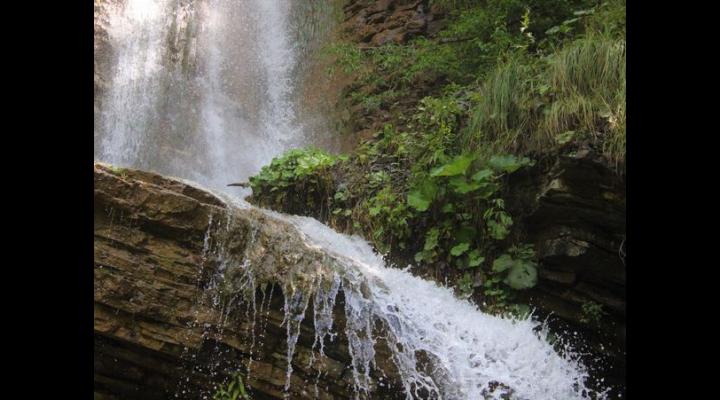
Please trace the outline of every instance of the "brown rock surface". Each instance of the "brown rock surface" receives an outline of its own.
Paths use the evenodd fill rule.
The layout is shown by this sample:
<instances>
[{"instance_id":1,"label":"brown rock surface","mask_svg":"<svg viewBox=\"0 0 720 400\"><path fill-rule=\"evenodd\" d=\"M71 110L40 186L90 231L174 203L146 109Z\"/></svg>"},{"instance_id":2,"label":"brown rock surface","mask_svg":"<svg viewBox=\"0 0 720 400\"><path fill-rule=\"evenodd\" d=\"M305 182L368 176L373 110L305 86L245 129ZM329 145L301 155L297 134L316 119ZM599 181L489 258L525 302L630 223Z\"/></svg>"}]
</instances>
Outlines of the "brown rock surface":
<instances>
[{"instance_id":1,"label":"brown rock surface","mask_svg":"<svg viewBox=\"0 0 720 400\"><path fill-rule=\"evenodd\" d=\"M95 399L122 399L211 398L214 385L223 383L232 372L240 370L255 399L283 398L287 366L287 346L283 292L302 293L303 288L323 279L328 256L305 245L293 228L254 209L227 208L221 200L208 193L179 182L146 172L117 169L95 164L95 281ZM325 356L318 361L318 350L313 350L314 332L311 301L303 321L293 360L293 371L289 393L290 398L344 399L353 397L352 380L346 341L340 334L333 342L326 338ZM391 384L374 392L373 398L395 398L403 393ZM335 332L343 332L344 326L342 293L335 307ZM252 282L242 270L243 261L255 266ZM385 365L380 347L379 365ZM392 383L392 368L382 368L389 372Z\"/></svg>"},{"instance_id":2,"label":"brown rock surface","mask_svg":"<svg viewBox=\"0 0 720 400\"><path fill-rule=\"evenodd\" d=\"M429 32L428 28L441 16L436 9L426 10L425 2L418 0L381 0L377 1L357 0L349 0L344 8L345 20L342 28L350 40L375 46L379 46L390 42L400 44L416 36L436 32Z\"/></svg>"}]
</instances>

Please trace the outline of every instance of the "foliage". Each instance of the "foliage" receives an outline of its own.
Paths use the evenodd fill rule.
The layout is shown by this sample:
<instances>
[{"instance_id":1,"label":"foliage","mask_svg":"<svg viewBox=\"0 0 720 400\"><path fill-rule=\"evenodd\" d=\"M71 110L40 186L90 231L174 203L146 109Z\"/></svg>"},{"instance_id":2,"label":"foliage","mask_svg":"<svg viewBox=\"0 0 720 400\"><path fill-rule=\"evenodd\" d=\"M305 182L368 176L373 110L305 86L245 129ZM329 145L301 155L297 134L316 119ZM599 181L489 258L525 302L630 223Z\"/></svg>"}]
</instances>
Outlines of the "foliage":
<instances>
[{"instance_id":1,"label":"foliage","mask_svg":"<svg viewBox=\"0 0 720 400\"><path fill-rule=\"evenodd\" d=\"M556 90L556 99L548 108L541 125L543 132L550 137L572 130L605 137L604 144L605 153L614 160L618 161L624 158L625 144L625 92L626 82L625 43L623 39L613 39L604 35L592 34L573 42L554 55L549 61L549 67L546 73L548 84Z\"/></svg>"},{"instance_id":2,"label":"foliage","mask_svg":"<svg viewBox=\"0 0 720 400\"><path fill-rule=\"evenodd\" d=\"M327 212L328 196L335 191L331 170L335 163L345 158L331 155L319 149L310 148L308 149L294 149L272 160L271 164L262 168L258 174L250 178L250 185L253 191L253 197L263 205L298 213L305 212L304 208L316 209L319 213Z\"/></svg>"},{"instance_id":3,"label":"foliage","mask_svg":"<svg viewBox=\"0 0 720 400\"><path fill-rule=\"evenodd\" d=\"M327 57L331 57L334 61L332 65L328 67L327 73L332 76L337 73L338 68L346 74L353 74L361 68L363 61L363 56L361 50L353 44L340 42L338 43L334 43L324 48L323 52Z\"/></svg>"},{"instance_id":4,"label":"foliage","mask_svg":"<svg viewBox=\"0 0 720 400\"><path fill-rule=\"evenodd\" d=\"M126 179L128 175L128 171L126 168L109 165L108 168L111 173L118 176L123 179Z\"/></svg>"},{"instance_id":5,"label":"foliage","mask_svg":"<svg viewBox=\"0 0 720 400\"><path fill-rule=\"evenodd\" d=\"M523 245L521 246L513 246L508 251L509 254L503 254L493 262L492 271L498 274L506 274L503 282L512 288L518 290L528 289L534 286L537 282L537 266L533 259L535 255L532 245Z\"/></svg>"},{"instance_id":6,"label":"foliage","mask_svg":"<svg viewBox=\"0 0 720 400\"><path fill-rule=\"evenodd\" d=\"M607 313L603 310L603 306L600 304L592 301L588 301L583 303L581 307L581 313L580 322L587 324L592 324L599 325L603 317Z\"/></svg>"},{"instance_id":7,"label":"foliage","mask_svg":"<svg viewBox=\"0 0 720 400\"><path fill-rule=\"evenodd\" d=\"M218 389L213 396L213 400L249 400L250 398L246 391L241 375L237 373L232 376L232 377L229 383L223 387Z\"/></svg>"},{"instance_id":8,"label":"foliage","mask_svg":"<svg viewBox=\"0 0 720 400\"><path fill-rule=\"evenodd\" d=\"M530 61L521 57L512 58L498 67L485 81L478 92L468 127L464 133L464 141L469 147L491 152L526 153L532 151L545 151L577 139L588 139L600 142L607 157L619 163L625 158L625 40L592 34L570 43L543 61Z\"/></svg>"},{"instance_id":9,"label":"foliage","mask_svg":"<svg viewBox=\"0 0 720 400\"><path fill-rule=\"evenodd\" d=\"M523 244L505 196L507 177L530 165L546 152L571 152L581 143L589 143L621 166L625 156L625 2L618 0L431 0L429 5L445 9L448 25L433 38L417 37L407 43L368 47L340 41L326 48L326 54L334 60L328 72L345 74L353 80L345 92L354 112L351 118L371 120L374 135L360 144L348 159L306 150L284 155L251 180L255 199L263 205L325 219L337 229L362 235L382 252L412 259L439 272L452 282L462 296L479 295L489 311L523 313L514 302L516 292L533 287L537 281L537 267L531 245Z\"/></svg>"}]
</instances>

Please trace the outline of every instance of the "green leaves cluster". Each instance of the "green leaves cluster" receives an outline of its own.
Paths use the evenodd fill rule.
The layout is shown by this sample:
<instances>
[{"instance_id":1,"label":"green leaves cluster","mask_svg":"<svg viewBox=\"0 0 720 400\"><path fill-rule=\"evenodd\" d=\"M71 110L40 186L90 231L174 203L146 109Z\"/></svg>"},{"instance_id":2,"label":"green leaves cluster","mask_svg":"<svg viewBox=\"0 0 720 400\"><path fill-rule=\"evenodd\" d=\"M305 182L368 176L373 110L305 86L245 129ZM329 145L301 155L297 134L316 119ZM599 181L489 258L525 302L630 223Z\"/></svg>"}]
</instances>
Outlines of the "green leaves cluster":
<instances>
[{"instance_id":1,"label":"green leaves cluster","mask_svg":"<svg viewBox=\"0 0 720 400\"><path fill-rule=\"evenodd\" d=\"M515 290L521 290L530 288L536 285L537 281L537 265L534 260L535 254L532 245L512 246L508 251L509 254L503 254L494 260L492 268L492 272L505 276L503 282Z\"/></svg>"},{"instance_id":2,"label":"green leaves cluster","mask_svg":"<svg viewBox=\"0 0 720 400\"><path fill-rule=\"evenodd\" d=\"M235 373L232 377L229 383L225 386L218 389L214 394L212 400L250 400L250 396L246 392L242 377L239 373Z\"/></svg>"},{"instance_id":3,"label":"green leaves cluster","mask_svg":"<svg viewBox=\"0 0 720 400\"><path fill-rule=\"evenodd\" d=\"M306 150L287 153L250 181L259 203L287 212L315 216L342 230L363 235L382 251L393 252L435 269L454 282L461 293L469 296L479 284L484 298L495 309L509 311L514 291L532 287L537 280L537 269L531 249L512 233L514 222L505 204L505 176L533 163L523 156L570 148L577 142L597 137L606 153L620 160L624 155L624 0L609 0L431 0L447 12L447 27L432 38L416 38L405 44L392 44L362 49L354 43L336 43L325 50L335 61L331 73L344 72L355 79L345 93L352 112L348 125L367 130L380 120L387 124L356 149L348 160Z\"/></svg>"},{"instance_id":4,"label":"green leaves cluster","mask_svg":"<svg viewBox=\"0 0 720 400\"><path fill-rule=\"evenodd\" d=\"M309 148L307 149L294 149L287 152L281 156L273 159L270 165L264 166L258 174L250 178L250 184L253 189L260 188L268 186L272 192L279 188L286 187L294 183L299 179L327 171L337 161L336 157L316 148Z\"/></svg>"},{"instance_id":5,"label":"green leaves cluster","mask_svg":"<svg viewBox=\"0 0 720 400\"><path fill-rule=\"evenodd\" d=\"M481 265L485 259L483 255L493 242L504 240L509 233L513 220L504 208L504 201L498 195L503 174L515 171L521 167L532 164L529 159L516 157L511 155L495 156L486 161L478 160L475 155L461 154L434 168L425 176L418 179L408 192L407 204L418 212L424 213L436 224L426 232L424 247L415 256L415 261L430 263L441 260L462 269L475 268Z\"/></svg>"},{"instance_id":6,"label":"green leaves cluster","mask_svg":"<svg viewBox=\"0 0 720 400\"><path fill-rule=\"evenodd\" d=\"M320 217L327 212L328 198L334 191L334 182L331 169L338 163L348 159L343 156L335 156L321 150L313 148L293 149L272 160L271 164L263 167L259 173L249 179L253 194L253 199L263 206L284 210L293 213L304 213L306 208L318 211L314 216Z\"/></svg>"}]
</instances>

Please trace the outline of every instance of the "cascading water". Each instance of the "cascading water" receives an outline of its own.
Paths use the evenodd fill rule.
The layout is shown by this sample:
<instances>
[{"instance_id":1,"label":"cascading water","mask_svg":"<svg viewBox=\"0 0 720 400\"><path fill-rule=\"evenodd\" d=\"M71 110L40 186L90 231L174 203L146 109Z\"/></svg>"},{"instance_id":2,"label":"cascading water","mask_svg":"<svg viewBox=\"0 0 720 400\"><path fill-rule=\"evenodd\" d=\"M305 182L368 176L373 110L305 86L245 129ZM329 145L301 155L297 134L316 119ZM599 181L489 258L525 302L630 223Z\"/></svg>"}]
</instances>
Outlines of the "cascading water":
<instances>
[{"instance_id":1,"label":"cascading water","mask_svg":"<svg viewBox=\"0 0 720 400\"><path fill-rule=\"evenodd\" d=\"M310 256L283 254L276 246L285 246L258 237L254 231L245 235L243 255L227 253L228 242L239 235L226 227L214 233L219 251L216 255L223 275L217 282L228 281L233 293L238 293L235 302L243 303L254 330L258 308L255 294L260 282L278 282L284 295L283 305L287 364L284 392L289 396L296 348L304 319L309 315L313 317L314 335L310 364L317 363L319 372L315 380L315 394L321 373L325 345L341 335L347 340L353 391L357 398L372 398L380 382L371 373L375 371L387 372L377 363L380 343L389 350L389 358L397 370L400 389L407 399L448 399L457 400L514 399L518 400L585 399L605 399L606 392L591 391L586 384L589 373L573 350L560 342L552 343L546 326L530 318L516 319L485 314L468 301L457 299L451 289L417 277L406 270L389 267L367 242L358 237L340 234L312 218L286 215L256 208L241 200L218 194L228 205L227 213L261 213L271 220L261 222L281 225L289 235L301 238L299 247L308 247L308 251L293 249L303 254L313 251L323 255L319 261ZM288 272L277 258L297 259ZM339 313L344 316L344 329L339 332L336 322ZM344 307L335 308L342 292ZM265 291L259 308L263 309Z\"/></svg>"},{"instance_id":2,"label":"cascading water","mask_svg":"<svg viewBox=\"0 0 720 400\"><path fill-rule=\"evenodd\" d=\"M457 299L449 289L419 278L404 270L388 267L362 238L339 234L314 219L305 217L287 217L273 214L292 223L305 235L307 242L336 257L340 264L339 278L345 297L346 333L351 351L356 392L370 393L370 367L373 362L375 339L373 332L377 323L382 325L395 363L400 373L407 398L464 399L500 399L511 394L513 399L588 399L590 391L583 385L589 373L568 348L562 357L547 340L547 331L531 319L518 320L492 316L481 312L469 302ZM421 354L430 361L431 368L422 369ZM332 302L336 292L329 292L325 296ZM594 393L595 398L603 398L603 393Z\"/></svg>"},{"instance_id":3,"label":"cascading water","mask_svg":"<svg viewBox=\"0 0 720 400\"><path fill-rule=\"evenodd\" d=\"M95 154L98 160L121 166L141 168L202 182L211 187L221 188L229 183L244 180L285 150L305 144L306 131L297 117L296 106L299 101L295 84L301 71L299 62L307 53L308 43L298 47L292 39L293 31L303 28L290 22L293 16L304 11L293 2L278 0L126 0L117 3L106 2L105 6L108 54L103 61L110 66L105 78L107 89L100 96L96 127ZM321 13L311 14L317 20ZM304 41L318 40L316 36Z\"/></svg>"},{"instance_id":4,"label":"cascading water","mask_svg":"<svg viewBox=\"0 0 720 400\"><path fill-rule=\"evenodd\" d=\"M107 30L113 58L97 121L96 158L116 165L147 169L196 181L216 189L225 189L225 184L246 178L287 148L305 144L305 134L295 112L299 51L291 40L292 8L290 0L130 0L107 4ZM328 255L327 273L304 285L287 285L283 289L288 365L284 392L290 389L294 351L306 310L311 306L315 329L313 348L321 360L325 341L335 338L333 312L339 292L344 293L345 332L341 332L348 340L354 390L357 397L366 397L373 392L371 373L375 366L377 329L384 330L383 340L387 342L407 398L462 399L508 398L541 400L591 398L584 383L588 373L568 349L561 357L547 340L542 326L530 319L512 320L484 314L468 302L456 299L450 290L416 277L406 271L387 267L364 240L336 233L313 219L287 216L266 212L271 217L295 226L307 245ZM213 282L222 282L226 270L238 269L244 274L243 287L256 290L255 266L244 257L224 253L221 274ZM237 199L230 199L229 209L253 207ZM258 307L252 296L253 330ZM263 313L265 299L264 290L258 313ZM603 398L603 393L593 393L594 398Z\"/></svg>"}]
</instances>

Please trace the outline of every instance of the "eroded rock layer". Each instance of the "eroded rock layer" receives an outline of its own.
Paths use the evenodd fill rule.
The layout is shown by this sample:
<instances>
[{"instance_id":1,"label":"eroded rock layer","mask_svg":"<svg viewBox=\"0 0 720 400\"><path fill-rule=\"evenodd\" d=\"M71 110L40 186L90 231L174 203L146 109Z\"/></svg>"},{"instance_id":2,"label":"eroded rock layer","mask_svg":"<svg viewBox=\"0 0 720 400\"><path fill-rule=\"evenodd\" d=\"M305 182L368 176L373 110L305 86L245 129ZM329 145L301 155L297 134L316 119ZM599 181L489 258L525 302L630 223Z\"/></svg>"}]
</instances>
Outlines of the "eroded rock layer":
<instances>
[{"instance_id":1,"label":"eroded rock layer","mask_svg":"<svg viewBox=\"0 0 720 400\"><path fill-rule=\"evenodd\" d=\"M324 353L319 351L313 315L320 308L301 295L329 283L328 256L304 244L293 230L257 210L227 207L220 199L186 184L141 171L115 169L95 164L95 318L95 383L96 399L121 399L210 398L216 385L224 383L233 372L240 371L255 399L294 398L340 399L353 397L353 376L345 339L338 335L335 340L324 339ZM393 385L392 365L383 365L384 353L380 342L376 360L389 377L384 386L372 388L374 398L395 398L403 393ZM323 311L331 313L335 331L344 332L343 296L340 292L334 305ZM290 354L288 336L298 340ZM242 265L253 265L252 275ZM292 364L291 375L287 362L290 357ZM283 293L293 293L287 300Z\"/></svg>"}]
</instances>

